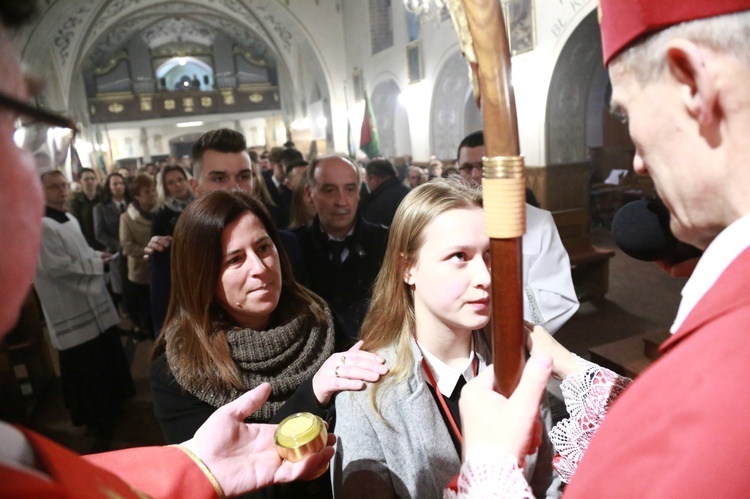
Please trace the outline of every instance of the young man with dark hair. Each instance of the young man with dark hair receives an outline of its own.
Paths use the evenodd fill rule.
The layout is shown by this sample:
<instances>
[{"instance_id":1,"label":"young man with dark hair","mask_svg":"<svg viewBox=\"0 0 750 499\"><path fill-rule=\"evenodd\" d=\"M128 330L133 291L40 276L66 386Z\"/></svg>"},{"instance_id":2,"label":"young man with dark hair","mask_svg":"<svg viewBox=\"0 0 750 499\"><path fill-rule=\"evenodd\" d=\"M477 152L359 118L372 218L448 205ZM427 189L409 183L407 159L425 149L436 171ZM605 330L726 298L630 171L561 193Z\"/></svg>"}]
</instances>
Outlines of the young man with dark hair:
<instances>
[{"instance_id":1,"label":"young man with dark hair","mask_svg":"<svg viewBox=\"0 0 750 499\"><path fill-rule=\"evenodd\" d=\"M526 232L523 237L524 318L528 321L544 326L549 332L554 333L575 313L579 306L572 279L569 257L562 243L551 213L533 206L527 202L526 209ZM482 157L486 156L487 152L482 131L478 131L467 136L461 143L458 150L458 160L462 168L461 173L462 179L471 185L481 185L482 173Z\"/></svg>"},{"instance_id":2,"label":"young man with dark hair","mask_svg":"<svg viewBox=\"0 0 750 499\"><path fill-rule=\"evenodd\" d=\"M234 188L247 191L252 191L252 175L250 158L247 152L245 137L240 133L230 129L219 129L206 132L192 147L193 177L190 181L191 186L198 196L217 190L224 190Z\"/></svg>"},{"instance_id":3,"label":"young man with dark hair","mask_svg":"<svg viewBox=\"0 0 750 499\"><path fill-rule=\"evenodd\" d=\"M479 130L471 133L464 138L459 145L457 151L457 168L463 180L471 185L481 185L482 181L482 157L486 156L486 149L483 131ZM530 205L538 208L539 204L532 189L526 187L526 203Z\"/></svg>"}]
</instances>

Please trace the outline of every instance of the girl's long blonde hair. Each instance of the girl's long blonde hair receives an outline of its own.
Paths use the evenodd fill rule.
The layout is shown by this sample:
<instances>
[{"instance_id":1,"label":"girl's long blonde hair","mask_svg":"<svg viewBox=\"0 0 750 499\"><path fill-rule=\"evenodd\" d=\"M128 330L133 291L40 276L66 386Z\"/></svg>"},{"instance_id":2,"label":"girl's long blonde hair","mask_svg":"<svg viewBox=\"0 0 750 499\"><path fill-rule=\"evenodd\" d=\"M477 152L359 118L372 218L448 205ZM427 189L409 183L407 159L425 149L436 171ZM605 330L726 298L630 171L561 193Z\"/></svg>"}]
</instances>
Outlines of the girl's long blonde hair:
<instances>
[{"instance_id":1,"label":"girl's long blonde hair","mask_svg":"<svg viewBox=\"0 0 750 499\"><path fill-rule=\"evenodd\" d=\"M379 416L378 395L380 389L387 384L396 384L405 380L414 367L413 357L410 342L416 334L416 323L413 297L410 287L405 281L405 271L417 262L417 256L424 243L424 230L436 217L450 210L477 207L482 207L482 191L478 188L469 186L457 179L435 179L414 189L403 199L396 212L390 230L387 248L382 267L375 282L370 306L361 329L360 338L364 340L363 349L374 351L393 345L397 351L396 362L389 367L389 374L373 386L371 393L371 405Z\"/></svg>"}]
</instances>

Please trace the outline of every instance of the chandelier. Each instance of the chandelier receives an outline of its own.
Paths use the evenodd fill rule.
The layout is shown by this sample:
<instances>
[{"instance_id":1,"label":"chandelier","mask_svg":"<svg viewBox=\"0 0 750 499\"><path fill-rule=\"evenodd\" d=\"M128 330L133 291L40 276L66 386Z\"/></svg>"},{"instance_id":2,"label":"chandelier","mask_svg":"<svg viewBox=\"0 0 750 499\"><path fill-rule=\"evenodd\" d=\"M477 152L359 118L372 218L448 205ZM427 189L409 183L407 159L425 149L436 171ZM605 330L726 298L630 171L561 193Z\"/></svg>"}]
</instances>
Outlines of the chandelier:
<instances>
[{"instance_id":1,"label":"chandelier","mask_svg":"<svg viewBox=\"0 0 750 499\"><path fill-rule=\"evenodd\" d=\"M440 14L450 1L447 0L403 0L404 6L407 11L416 15L421 18L438 18Z\"/></svg>"}]
</instances>

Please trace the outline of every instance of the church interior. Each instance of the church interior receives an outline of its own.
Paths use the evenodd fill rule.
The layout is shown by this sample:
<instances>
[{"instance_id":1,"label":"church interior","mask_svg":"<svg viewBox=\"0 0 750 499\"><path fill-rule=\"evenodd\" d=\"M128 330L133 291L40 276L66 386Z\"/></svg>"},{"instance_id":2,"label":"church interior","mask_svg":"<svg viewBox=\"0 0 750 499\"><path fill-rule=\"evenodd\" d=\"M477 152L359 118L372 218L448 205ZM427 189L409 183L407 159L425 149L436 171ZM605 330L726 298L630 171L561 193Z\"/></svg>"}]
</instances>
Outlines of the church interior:
<instances>
[{"instance_id":1,"label":"church interior","mask_svg":"<svg viewBox=\"0 0 750 499\"><path fill-rule=\"evenodd\" d=\"M468 68L444 1L421 0L42 0L37 18L13 36L29 77L45 82L33 99L36 106L73 117L79 131L74 145L79 165L106 173L119 168L134 170L158 160L188 158L193 144L208 129L230 128L244 133L248 146L262 151L292 141L306 157L337 152L362 156L360 134L368 100L376 119L381 155L395 163L425 165L434 158L453 165L460 138L482 127L483 117L475 102ZM614 213L627 202L657 197L650 179L634 175L632 161L635 150L626 126L609 114L610 81L602 62L596 0L503 0L511 52L520 144L525 160L527 186L533 190L541 208L551 211L569 258L581 308L555 336L563 345L624 375L637 376L654 358L654 348L665 336L677 310L684 278L672 278L653 264L632 259L616 247L609 231ZM148 366L153 342L123 338L138 394L126 404L120 423L108 432L89 433L71 424L64 408L54 355L45 336L43 318L32 294L18 327L0 347L0 391L2 419L22 423L76 451L86 453L164 442L153 414L148 382ZM49 158L73 179L73 161L51 137L47 142Z\"/></svg>"}]
</instances>

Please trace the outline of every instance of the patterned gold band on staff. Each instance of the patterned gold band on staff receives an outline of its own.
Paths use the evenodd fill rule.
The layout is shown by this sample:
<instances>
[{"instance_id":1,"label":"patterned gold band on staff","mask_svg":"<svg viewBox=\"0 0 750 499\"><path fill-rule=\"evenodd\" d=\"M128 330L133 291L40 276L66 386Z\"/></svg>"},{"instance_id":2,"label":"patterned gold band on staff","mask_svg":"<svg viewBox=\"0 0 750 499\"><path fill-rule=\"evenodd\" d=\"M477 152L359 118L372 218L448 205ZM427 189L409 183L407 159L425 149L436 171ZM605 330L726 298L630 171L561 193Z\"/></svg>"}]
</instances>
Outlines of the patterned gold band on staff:
<instances>
[{"instance_id":1,"label":"patterned gold band on staff","mask_svg":"<svg viewBox=\"0 0 750 499\"><path fill-rule=\"evenodd\" d=\"M493 157L483 157L483 178L491 180L496 179L521 178L524 176L524 156L495 156Z\"/></svg>"},{"instance_id":2,"label":"patterned gold band on staff","mask_svg":"<svg viewBox=\"0 0 750 499\"><path fill-rule=\"evenodd\" d=\"M523 156L496 156L483 158L483 192L485 216L485 228L489 238L500 239L521 238L525 231L525 187L524 164Z\"/></svg>"}]
</instances>

